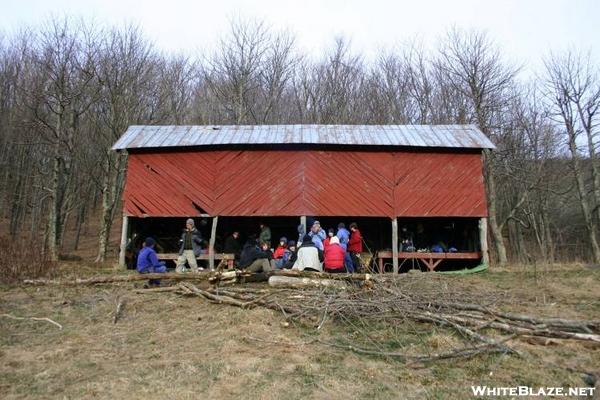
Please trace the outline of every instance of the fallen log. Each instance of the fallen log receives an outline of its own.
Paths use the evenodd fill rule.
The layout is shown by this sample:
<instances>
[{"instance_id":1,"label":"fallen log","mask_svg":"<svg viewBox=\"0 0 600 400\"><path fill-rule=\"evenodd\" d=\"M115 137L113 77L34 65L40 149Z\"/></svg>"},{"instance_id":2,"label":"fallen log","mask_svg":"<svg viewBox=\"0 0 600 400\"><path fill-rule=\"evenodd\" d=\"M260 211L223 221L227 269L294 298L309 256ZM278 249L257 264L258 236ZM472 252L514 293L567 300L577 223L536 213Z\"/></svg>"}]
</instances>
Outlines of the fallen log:
<instances>
[{"instance_id":1,"label":"fallen log","mask_svg":"<svg viewBox=\"0 0 600 400\"><path fill-rule=\"evenodd\" d=\"M270 271L268 275L274 276L303 277L317 279L341 280L352 281L369 281L375 278L370 274L334 274L325 272L289 270L278 270Z\"/></svg>"},{"instance_id":2,"label":"fallen log","mask_svg":"<svg viewBox=\"0 0 600 400\"><path fill-rule=\"evenodd\" d=\"M326 279L319 279L304 277L276 276L271 276L268 281L269 285L275 287L302 288L314 287L318 288L327 287L329 288L346 289L347 285L345 281Z\"/></svg>"},{"instance_id":3,"label":"fallen log","mask_svg":"<svg viewBox=\"0 0 600 400\"><path fill-rule=\"evenodd\" d=\"M136 273L117 275L96 276L84 279L78 278L71 280L46 280L42 279L34 280L24 280L22 283L36 285L63 285L67 286L74 285L88 285L112 283L126 282L143 281L152 279L157 280L190 281L208 281L212 278L217 279L221 276L221 272L217 272L205 271L207 272L189 273L156 273L142 274Z\"/></svg>"},{"instance_id":4,"label":"fallen log","mask_svg":"<svg viewBox=\"0 0 600 400\"><path fill-rule=\"evenodd\" d=\"M176 286L169 286L167 287L146 288L144 289L136 289L135 292L137 294L151 293L164 292L175 292L183 290L180 287Z\"/></svg>"}]
</instances>

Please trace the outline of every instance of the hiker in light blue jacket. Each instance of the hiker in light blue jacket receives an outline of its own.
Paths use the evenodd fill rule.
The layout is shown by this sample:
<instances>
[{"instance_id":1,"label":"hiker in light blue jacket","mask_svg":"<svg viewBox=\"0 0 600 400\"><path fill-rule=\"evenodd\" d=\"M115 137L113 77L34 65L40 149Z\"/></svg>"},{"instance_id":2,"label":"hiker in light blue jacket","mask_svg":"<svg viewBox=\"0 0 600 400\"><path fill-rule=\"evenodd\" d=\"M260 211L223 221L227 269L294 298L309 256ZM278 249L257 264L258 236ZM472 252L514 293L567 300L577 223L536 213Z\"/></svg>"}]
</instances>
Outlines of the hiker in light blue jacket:
<instances>
[{"instance_id":1,"label":"hiker in light blue jacket","mask_svg":"<svg viewBox=\"0 0 600 400\"><path fill-rule=\"evenodd\" d=\"M319 221L315 220L312 225L310 231L308 235L310 236L312 241L319 250L323 251L324 247L323 242L327 236L325 230L322 229Z\"/></svg>"}]
</instances>

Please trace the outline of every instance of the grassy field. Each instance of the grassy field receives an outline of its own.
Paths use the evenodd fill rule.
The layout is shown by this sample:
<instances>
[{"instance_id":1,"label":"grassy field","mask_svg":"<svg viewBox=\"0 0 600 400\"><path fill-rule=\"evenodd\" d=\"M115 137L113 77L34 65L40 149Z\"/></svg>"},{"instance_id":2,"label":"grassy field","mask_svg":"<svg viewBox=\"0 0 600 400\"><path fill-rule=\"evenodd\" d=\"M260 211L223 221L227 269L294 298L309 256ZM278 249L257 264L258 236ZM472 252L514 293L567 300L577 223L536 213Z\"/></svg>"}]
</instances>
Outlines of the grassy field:
<instances>
[{"instance_id":1,"label":"grassy field","mask_svg":"<svg viewBox=\"0 0 600 400\"><path fill-rule=\"evenodd\" d=\"M4 316L0 318L0 397L4 399L27 398L197 399L202 398L318 399L375 398L437 399L472 398L471 385L506 386L590 386L588 373L600 375L600 347L580 342L555 340L540 346L519 337L508 344L522 352L523 356L483 355L472 359L441 361L428 364L406 365L392 358L358 355L348 351L324 346L308 339L318 337L333 340L358 334L331 322L318 332L314 327L286 323L280 313L260 308L246 310L208 303L199 298L185 298L169 293L136 295L132 289L142 283L90 287L3 286L0 293L0 313L18 317L47 317L62 325L63 329L45 321L17 320ZM445 288L498 293L503 299L501 307L509 311L567 318L600 319L600 269L577 265L541 268L515 266L472 276L448 276L440 280ZM424 324L418 327L393 327L400 332L398 347L433 351L457 340L452 332ZM109 268L101 269L65 263L61 273L80 276L115 272ZM116 324L112 321L116 304L123 299L125 304L122 316ZM378 327L364 327L376 336Z\"/></svg>"}]
</instances>

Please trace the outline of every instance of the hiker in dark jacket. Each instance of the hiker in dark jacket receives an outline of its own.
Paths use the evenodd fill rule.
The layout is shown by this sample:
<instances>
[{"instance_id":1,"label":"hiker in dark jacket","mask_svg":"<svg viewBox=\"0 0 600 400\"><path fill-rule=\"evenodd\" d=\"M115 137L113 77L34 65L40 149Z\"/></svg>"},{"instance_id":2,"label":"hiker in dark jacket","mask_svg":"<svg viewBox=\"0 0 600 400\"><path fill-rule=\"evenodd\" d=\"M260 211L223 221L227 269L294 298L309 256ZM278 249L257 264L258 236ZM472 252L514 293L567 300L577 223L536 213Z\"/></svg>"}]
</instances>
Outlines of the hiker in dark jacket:
<instances>
[{"instance_id":1,"label":"hiker in dark jacket","mask_svg":"<svg viewBox=\"0 0 600 400\"><path fill-rule=\"evenodd\" d=\"M296 261L297 259L297 251L296 242L292 240L291 239L288 243L288 247L285 253L284 252L283 260L284 262L282 268L285 269L291 269Z\"/></svg>"},{"instance_id":2,"label":"hiker in dark jacket","mask_svg":"<svg viewBox=\"0 0 600 400\"><path fill-rule=\"evenodd\" d=\"M260 223L260 227L259 242L264 243L266 243L269 248L271 245L271 232L270 228L263 223Z\"/></svg>"},{"instance_id":3,"label":"hiker in dark jacket","mask_svg":"<svg viewBox=\"0 0 600 400\"><path fill-rule=\"evenodd\" d=\"M137 256L137 271L142 274L147 273L166 273L165 261L159 261L155 249L154 251L155 242L153 238L149 237L144 240L143 247ZM153 279L148 281L148 285L152 286L156 286L160 285L160 280L155 280Z\"/></svg>"},{"instance_id":4,"label":"hiker in dark jacket","mask_svg":"<svg viewBox=\"0 0 600 400\"><path fill-rule=\"evenodd\" d=\"M224 243L223 252L227 254L234 254L236 259L239 259L240 255L241 249L239 242L239 232L235 231L231 235L227 237Z\"/></svg>"},{"instance_id":5,"label":"hiker in dark jacket","mask_svg":"<svg viewBox=\"0 0 600 400\"><path fill-rule=\"evenodd\" d=\"M247 241L242 250L240 258L239 267L249 272L267 272L271 270L270 259L272 255L268 249L268 245L265 243L261 243L261 249L256 244L256 240L251 237Z\"/></svg>"},{"instance_id":6,"label":"hiker in dark jacket","mask_svg":"<svg viewBox=\"0 0 600 400\"><path fill-rule=\"evenodd\" d=\"M181 236L180 243L179 256L177 260L176 272L183 272L185 267L186 261L193 272L198 272L198 267L196 259L202 252L202 238L200 232L195 227L194 219L189 218L186 222L186 227ZM203 268L199 269L203 271Z\"/></svg>"}]
</instances>

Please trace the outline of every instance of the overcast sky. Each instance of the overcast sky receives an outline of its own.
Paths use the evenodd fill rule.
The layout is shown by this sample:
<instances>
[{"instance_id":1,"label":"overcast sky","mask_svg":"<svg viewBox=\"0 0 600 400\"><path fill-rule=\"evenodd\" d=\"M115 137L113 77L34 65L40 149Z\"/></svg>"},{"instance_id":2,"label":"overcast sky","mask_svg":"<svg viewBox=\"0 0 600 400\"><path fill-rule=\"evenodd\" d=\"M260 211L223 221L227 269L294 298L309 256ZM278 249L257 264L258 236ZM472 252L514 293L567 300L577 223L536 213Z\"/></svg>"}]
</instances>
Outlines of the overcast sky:
<instances>
[{"instance_id":1,"label":"overcast sky","mask_svg":"<svg viewBox=\"0 0 600 400\"><path fill-rule=\"evenodd\" d=\"M466 29L484 29L501 46L510 60L532 70L539 68L541 59L550 49L561 50L571 46L584 51L591 50L594 58L598 59L600 36L600 0L395 0L296 0L256 0L252 1L234 0L187 1L179 0L143 1L121 0L0 0L0 29L10 32L22 25L36 25L53 15L65 14L93 18L98 22L116 24L130 22L139 23L158 46L166 50L193 52L212 47L220 35L227 31L229 20L234 16L262 19L277 29L288 29L295 33L301 49L316 56L331 45L335 36L343 35L351 38L354 50L371 57L383 48L418 38L429 45L435 45L438 36L453 25Z\"/></svg>"}]
</instances>

